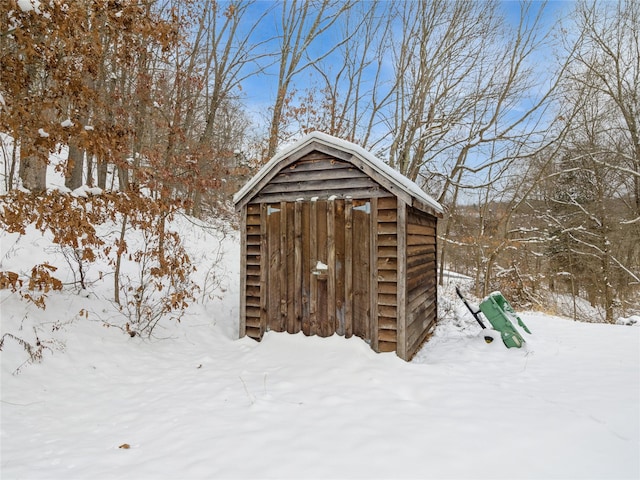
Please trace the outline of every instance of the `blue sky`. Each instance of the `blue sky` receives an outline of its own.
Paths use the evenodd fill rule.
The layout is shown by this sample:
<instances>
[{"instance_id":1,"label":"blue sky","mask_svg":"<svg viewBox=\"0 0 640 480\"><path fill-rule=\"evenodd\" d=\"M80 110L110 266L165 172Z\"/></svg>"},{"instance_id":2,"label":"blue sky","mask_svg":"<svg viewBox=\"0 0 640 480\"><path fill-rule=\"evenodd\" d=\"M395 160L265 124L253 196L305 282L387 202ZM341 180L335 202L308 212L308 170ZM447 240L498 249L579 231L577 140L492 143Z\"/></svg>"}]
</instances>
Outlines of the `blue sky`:
<instances>
[{"instance_id":1,"label":"blue sky","mask_svg":"<svg viewBox=\"0 0 640 480\"><path fill-rule=\"evenodd\" d=\"M242 96L253 116L263 117L267 116L267 110L273 102L275 95L277 79L277 69L273 66L263 74L249 78L243 85ZM266 10L272 10L262 22L263 28L256 32L261 40L274 37L278 34L279 25L282 13L280 1L260 0L251 8L250 17L257 18ZM551 25L565 14L572 7L572 1L556 1L546 2L544 17L546 25ZM506 18L516 27L519 20L520 2L516 0L507 0L500 3ZM295 82L299 89L303 89L310 81L312 71L307 71L299 75ZM335 41L336 32L332 31L323 36L322 42ZM544 2L533 2L531 10L536 11ZM540 61L544 63L546 55L543 54Z\"/></svg>"}]
</instances>

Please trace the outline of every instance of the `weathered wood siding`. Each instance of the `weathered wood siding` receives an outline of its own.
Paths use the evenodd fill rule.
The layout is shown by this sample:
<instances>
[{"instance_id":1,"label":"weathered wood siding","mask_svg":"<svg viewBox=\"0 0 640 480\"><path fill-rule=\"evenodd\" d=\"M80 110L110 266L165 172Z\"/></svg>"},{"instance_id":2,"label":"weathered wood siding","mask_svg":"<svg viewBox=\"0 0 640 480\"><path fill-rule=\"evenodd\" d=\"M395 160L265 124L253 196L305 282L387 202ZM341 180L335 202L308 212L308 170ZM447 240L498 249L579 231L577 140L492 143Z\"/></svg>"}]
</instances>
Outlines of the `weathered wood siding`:
<instances>
[{"instance_id":1,"label":"weathered wood siding","mask_svg":"<svg viewBox=\"0 0 640 480\"><path fill-rule=\"evenodd\" d=\"M255 194L242 206L241 247L242 262L240 334L260 339L267 330L325 336L336 334L347 336L355 335L367 340L375 351L396 353L408 361L423 343L436 318L436 218L406 203L408 198L394 195L370 177L366 170L346 161L349 157L338 158L325 152L309 151L286 166L257 188ZM328 266L326 272L315 269L318 261Z\"/></svg>"},{"instance_id":2,"label":"weathered wood siding","mask_svg":"<svg viewBox=\"0 0 640 480\"><path fill-rule=\"evenodd\" d=\"M242 257L241 288L243 293L241 299L241 313L240 334L246 334L254 338L260 338L264 332L264 326L262 322L262 295L265 287L261 278L262 273L261 262L262 258L261 245L261 222L260 205L249 205L243 209L244 220L242 230Z\"/></svg>"},{"instance_id":3,"label":"weathered wood siding","mask_svg":"<svg viewBox=\"0 0 640 480\"><path fill-rule=\"evenodd\" d=\"M259 339L268 330L326 336L336 333L347 336L356 335L369 341L379 336L373 320L373 310L377 308L374 292L377 288L377 251L372 250L379 237L371 238L379 226L373 219L377 213L371 205L382 197L392 210L397 200L360 170L349 163L318 152L311 152L277 174L245 208L242 254L244 259L244 289L240 333ZM383 343L393 335L390 318L382 332ZM328 265L327 274L314 271L318 261ZM382 269L385 278L393 275L388 262ZM387 223L388 212L382 216L382 224Z\"/></svg>"},{"instance_id":4,"label":"weathered wood siding","mask_svg":"<svg viewBox=\"0 0 640 480\"><path fill-rule=\"evenodd\" d=\"M372 279L370 234L372 227L370 201L359 199L332 199L324 200L270 203L261 205L249 204L247 211L246 241L242 249L245 260L245 282L243 300L244 320L241 324L241 333L259 339L268 330L296 333L302 330L307 335L329 336L335 333L347 336L356 335L368 340L372 338L371 306ZM328 266L327 272L319 271L316 266L319 261Z\"/></svg>"},{"instance_id":5,"label":"weathered wood siding","mask_svg":"<svg viewBox=\"0 0 640 480\"><path fill-rule=\"evenodd\" d=\"M436 230L437 218L409 207L407 214L406 249L406 333L407 357L411 358L417 351L425 340L429 331L436 321L437 309Z\"/></svg>"},{"instance_id":6,"label":"weathered wood siding","mask_svg":"<svg viewBox=\"0 0 640 480\"><path fill-rule=\"evenodd\" d=\"M342 198L348 196L355 198L371 198L392 195L362 171L350 163L343 161L324 153L314 151L280 171L268 184L264 186L252 201L252 203L261 203L277 201L294 201L300 198L309 199L314 197L327 198L333 195Z\"/></svg>"},{"instance_id":7,"label":"weathered wood siding","mask_svg":"<svg viewBox=\"0 0 640 480\"><path fill-rule=\"evenodd\" d=\"M396 351L398 339L398 249L397 200L394 196L390 198L378 199L377 203L376 228L375 234L377 238L376 261L376 276L377 296L374 300L377 304L377 350L383 352Z\"/></svg>"}]
</instances>

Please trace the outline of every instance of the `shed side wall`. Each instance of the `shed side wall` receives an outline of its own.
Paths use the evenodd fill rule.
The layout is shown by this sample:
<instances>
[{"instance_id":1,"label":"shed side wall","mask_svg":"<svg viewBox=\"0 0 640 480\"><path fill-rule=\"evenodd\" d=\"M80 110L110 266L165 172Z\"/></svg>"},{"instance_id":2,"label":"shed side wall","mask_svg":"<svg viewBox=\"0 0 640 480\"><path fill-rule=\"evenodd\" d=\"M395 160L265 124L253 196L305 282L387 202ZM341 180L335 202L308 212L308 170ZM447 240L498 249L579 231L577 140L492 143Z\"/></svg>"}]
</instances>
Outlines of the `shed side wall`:
<instances>
[{"instance_id":1,"label":"shed side wall","mask_svg":"<svg viewBox=\"0 0 640 480\"><path fill-rule=\"evenodd\" d=\"M261 282L261 210L259 205L247 205L246 209L245 224L242 230L243 235L242 256L242 273L244 280L241 290L241 305L242 309L241 314L244 319L240 326L239 336L247 335L258 340L262 336L261 327L261 297L262 293Z\"/></svg>"},{"instance_id":2,"label":"shed side wall","mask_svg":"<svg viewBox=\"0 0 640 480\"><path fill-rule=\"evenodd\" d=\"M376 252L377 282L377 327L378 351L383 352L397 351L398 331L398 254L397 201L395 197L377 199L377 241Z\"/></svg>"},{"instance_id":3,"label":"shed side wall","mask_svg":"<svg viewBox=\"0 0 640 480\"><path fill-rule=\"evenodd\" d=\"M436 234L437 218L413 208L409 208L407 214L406 245L406 328L407 357L411 358L421 346L427 337L429 331L435 324L437 316L437 265Z\"/></svg>"}]
</instances>

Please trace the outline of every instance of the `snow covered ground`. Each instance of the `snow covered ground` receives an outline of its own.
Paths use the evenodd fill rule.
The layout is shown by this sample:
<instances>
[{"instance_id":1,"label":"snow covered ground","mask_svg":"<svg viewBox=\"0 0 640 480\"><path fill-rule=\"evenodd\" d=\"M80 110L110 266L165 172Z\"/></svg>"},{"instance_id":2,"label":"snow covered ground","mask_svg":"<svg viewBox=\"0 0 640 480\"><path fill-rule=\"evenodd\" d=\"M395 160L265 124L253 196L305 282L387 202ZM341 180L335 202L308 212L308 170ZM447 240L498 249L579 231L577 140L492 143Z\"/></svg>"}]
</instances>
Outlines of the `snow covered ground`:
<instances>
[{"instance_id":1,"label":"snow covered ground","mask_svg":"<svg viewBox=\"0 0 640 480\"><path fill-rule=\"evenodd\" d=\"M268 333L261 343L237 338L239 245L237 235L231 233L221 240L186 221L180 226L201 276L215 271L221 284L194 303L179 325L164 321L152 339L133 338L104 323L117 321L107 288L97 284L88 291L51 293L45 311L26 305L5 290L0 291L2 331L33 339L36 331L48 348L41 363L27 364L24 348L8 337L1 353L1 479L70 479L385 478L541 479L564 478L638 479L640 475L640 327L581 323L528 311L520 315L533 333L524 349L506 349L501 342L485 343L479 327L449 288L440 291L442 321L435 334L410 364L391 354L374 354L363 340ZM40 255L64 265L44 236L30 234L22 238L2 234L2 269L24 269ZM82 308L89 313L86 318L78 315ZM219 246L224 256L216 262Z\"/></svg>"}]
</instances>

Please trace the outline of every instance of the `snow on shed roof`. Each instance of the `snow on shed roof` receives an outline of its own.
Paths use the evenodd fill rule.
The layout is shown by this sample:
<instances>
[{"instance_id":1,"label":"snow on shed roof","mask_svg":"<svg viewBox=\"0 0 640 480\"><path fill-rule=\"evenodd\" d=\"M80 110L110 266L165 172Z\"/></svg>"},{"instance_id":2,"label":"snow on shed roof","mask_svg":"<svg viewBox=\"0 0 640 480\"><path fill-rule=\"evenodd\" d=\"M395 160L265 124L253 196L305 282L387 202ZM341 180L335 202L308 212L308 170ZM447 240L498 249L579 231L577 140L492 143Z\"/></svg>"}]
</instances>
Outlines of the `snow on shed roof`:
<instances>
[{"instance_id":1,"label":"snow on shed roof","mask_svg":"<svg viewBox=\"0 0 640 480\"><path fill-rule=\"evenodd\" d=\"M318 131L314 131L283 149L264 165L233 197L233 201L236 205L259 184L262 179L266 176L286 158L314 142L346 152L358 158L383 178L395 185L413 198L423 203L438 213L443 214L443 207L430 196L423 191L418 185L391 167L357 144Z\"/></svg>"}]
</instances>

